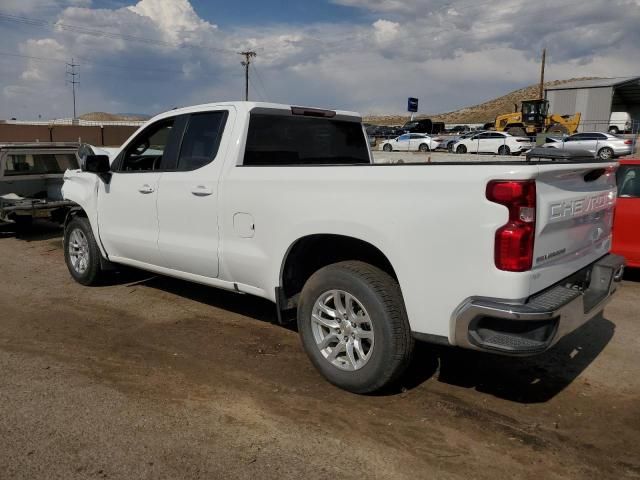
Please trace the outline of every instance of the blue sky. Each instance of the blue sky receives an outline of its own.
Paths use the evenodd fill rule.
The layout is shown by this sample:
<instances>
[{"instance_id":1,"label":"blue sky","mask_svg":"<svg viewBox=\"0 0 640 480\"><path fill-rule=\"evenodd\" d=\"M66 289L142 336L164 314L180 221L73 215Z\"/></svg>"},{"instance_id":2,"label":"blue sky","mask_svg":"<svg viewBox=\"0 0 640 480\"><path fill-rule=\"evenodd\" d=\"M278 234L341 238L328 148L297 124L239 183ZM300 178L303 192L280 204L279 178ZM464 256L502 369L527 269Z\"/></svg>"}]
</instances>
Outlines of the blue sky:
<instances>
[{"instance_id":1,"label":"blue sky","mask_svg":"<svg viewBox=\"0 0 640 480\"><path fill-rule=\"evenodd\" d=\"M153 114L177 106L216 101L241 100L244 79L238 50L255 49L258 53L250 72L250 95L252 99L335 108L382 114L404 112L407 96L420 97L421 113L438 113L472 105L537 82L541 48L548 48L547 79L560 79L588 76L623 76L640 74L636 60L640 55L640 0L536 0L263 0L237 1L173 0L1 0L0 11L0 118L55 118L71 116L70 88L65 83L65 62L74 57L79 65L78 111L137 112ZM35 18L50 22L43 25L29 25ZM23 20L2 18L2 14L18 16Z\"/></svg>"}]
</instances>

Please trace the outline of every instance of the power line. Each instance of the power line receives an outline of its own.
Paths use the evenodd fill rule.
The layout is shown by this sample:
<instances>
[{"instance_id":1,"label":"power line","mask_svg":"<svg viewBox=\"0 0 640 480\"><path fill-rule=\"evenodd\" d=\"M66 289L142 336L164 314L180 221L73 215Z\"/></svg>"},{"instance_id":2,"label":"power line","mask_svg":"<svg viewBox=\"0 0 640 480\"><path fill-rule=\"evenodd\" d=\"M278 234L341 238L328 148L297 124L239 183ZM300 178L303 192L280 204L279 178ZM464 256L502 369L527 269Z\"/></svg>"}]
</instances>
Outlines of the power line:
<instances>
[{"instance_id":1,"label":"power line","mask_svg":"<svg viewBox=\"0 0 640 480\"><path fill-rule=\"evenodd\" d=\"M67 82L72 85L73 99L73 118L75 119L77 118L76 111L76 86L80 82L75 79L79 74L75 69L80 65L75 63L73 57L70 63L66 64L67 68L66 75L70 78L67 78Z\"/></svg>"},{"instance_id":2,"label":"power line","mask_svg":"<svg viewBox=\"0 0 640 480\"><path fill-rule=\"evenodd\" d=\"M261 78L255 65L255 63L252 63L252 67L261 89L264 94L264 98L269 101L270 97L270 96L265 88Z\"/></svg>"}]
</instances>

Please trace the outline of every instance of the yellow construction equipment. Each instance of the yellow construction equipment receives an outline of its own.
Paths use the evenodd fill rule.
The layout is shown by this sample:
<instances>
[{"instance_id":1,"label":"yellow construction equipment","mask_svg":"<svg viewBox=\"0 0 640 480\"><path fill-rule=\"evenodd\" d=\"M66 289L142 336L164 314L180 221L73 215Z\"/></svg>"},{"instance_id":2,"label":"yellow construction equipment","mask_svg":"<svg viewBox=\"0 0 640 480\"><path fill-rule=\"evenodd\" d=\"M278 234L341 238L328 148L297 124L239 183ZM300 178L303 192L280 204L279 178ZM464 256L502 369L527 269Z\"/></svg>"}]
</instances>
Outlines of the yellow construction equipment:
<instances>
[{"instance_id":1,"label":"yellow construction equipment","mask_svg":"<svg viewBox=\"0 0 640 480\"><path fill-rule=\"evenodd\" d=\"M573 115L560 115L548 113L549 103L547 99L540 99L536 100L529 100L523 101L520 111L516 111L512 113L497 116L495 122L495 131L505 131L513 135L520 136L534 135L541 132L564 134L572 134L576 132L580 123L581 117L581 113L576 113Z\"/></svg>"}]
</instances>

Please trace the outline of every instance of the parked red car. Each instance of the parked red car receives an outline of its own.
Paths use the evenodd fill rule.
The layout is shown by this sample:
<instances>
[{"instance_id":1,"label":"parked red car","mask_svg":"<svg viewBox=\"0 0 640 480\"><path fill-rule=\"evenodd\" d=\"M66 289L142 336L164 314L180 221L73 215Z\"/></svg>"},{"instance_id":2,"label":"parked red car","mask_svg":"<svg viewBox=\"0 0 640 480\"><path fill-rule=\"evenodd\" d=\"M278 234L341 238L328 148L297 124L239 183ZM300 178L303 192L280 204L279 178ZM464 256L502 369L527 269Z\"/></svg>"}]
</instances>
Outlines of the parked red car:
<instances>
[{"instance_id":1,"label":"parked red car","mask_svg":"<svg viewBox=\"0 0 640 480\"><path fill-rule=\"evenodd\" d=\"M617 174L618 197L616 207L613 234L613 252L625 257L627 266L640 268L640 159L622 159Z\"/></svg>"}]
</instances>

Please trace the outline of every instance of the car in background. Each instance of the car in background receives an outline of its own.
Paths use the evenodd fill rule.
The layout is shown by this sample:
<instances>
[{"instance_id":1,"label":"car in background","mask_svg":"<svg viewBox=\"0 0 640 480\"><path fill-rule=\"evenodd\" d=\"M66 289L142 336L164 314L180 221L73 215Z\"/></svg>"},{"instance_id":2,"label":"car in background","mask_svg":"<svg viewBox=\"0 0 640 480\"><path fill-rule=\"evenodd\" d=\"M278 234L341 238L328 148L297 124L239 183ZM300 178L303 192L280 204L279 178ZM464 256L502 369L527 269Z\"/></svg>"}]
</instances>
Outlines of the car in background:
<instances>
[{"instance_id":1,"label":"car in background","mask_svg":"<svg viewBox=\"0 0 640 480\"><path fill-rule=\"evenodd\" d=\"M533 148L536 144L527 137L516 137L504 132L487 131L480 133L475 133L467 138L461 139L452 146L452 151L459 154L470 153L489 153L503 155L521 154Z\"/></svg>"},{"instance_id":2,"label":"car in background","mask_svg":"<svg viewBox=\"0 0 640 480\"><path fill-rule=\"evenodd\" d=\"M627 112L612 112L610 118L608 130L609 134L617 134L626 132L630 132L632 130L633 122L631 115Z\"/></svg>"},{"instance_id":3,"label":"car in background","mask_svg":"<svg viewBox=\"0 0 640 480\"><path fill-rule=\"evenodd\" d=\"M560 140L556 139L549 141L542 145L543 147L570 150L588 151L602 160L611 160L614 158L631 154L633 149L633 140L620 137L608 133L596 132L583 132L571 135Z\"/></svg>"},{"instance_id":4,"label":"car in background","mask_svg":"<svg viewBox=\"0 0 640 480\"><path fill-rule=\"evenodd\" d=\"M21 225L29 225L34 218L46 218L56 221L62 221L73 203L63 199L61 189L64 181L63 176L66 170L79 168L77 157L78 144L74 143L14 143L0 145L0 223L15 223Z\"/></svg>"},{"instance_id":5,"label":"car in background","mask_svg":"<svg viewBox=\"0 0 640 480\"><path fill-rule=\"evenodd\" d=\"M393 139L382 142L380 146L380 149L387 152L394 151L416 151L427 152L437 149L440 145L440 143L430 136L425 134L413 133L401 135Z\"/></svg>"},{"instance_id":6,"label":"car in background","mask_svg":"<svg viewBox=\"0 0 640 480\"><path fill-rule=\"evenodd\" d=\"M445 126L444 122L434 122L429 119L420 119L418 120L413 120L405 123L401 128L403 133L412 133L435 134L443 133L445 130Z\"/></svg>"},{"instance_id":7,"label":"car in background","mask_svg":"<svg viewBox=\"0 0 640 480\"><path fill-rule=\"evenodd\" d=\"M466 125L456 125L447 131L451 132L449 133L456 134L463 134L471 131L472 130L470 126Z\"/></svg>"},{"instance_id":8,"label":"car in background","mask_svg":"<svg viewBox=\"0 0 640 480\"><path fill-rule=\"evenodd\" d=\"M469 138L479 133L481 133L484 131L470 131L459 135L452 135L444 138L441 142L440 148L444 149L451 153L453 152L453 146L459 141L464 139Z\"/></svg>"},{"instance_id":9,"label":"car in background","mask_svg":"<svg viewBox=\"0 0 640 480\"><path fill-rule=\"evenodd\" d=\"M622 159L616 174L618 194L614 219L612 251L625 257L627 266L631 267L640 268L640 159Z\"/></svg>"}]
</instances>

